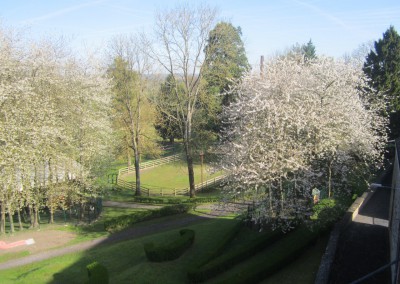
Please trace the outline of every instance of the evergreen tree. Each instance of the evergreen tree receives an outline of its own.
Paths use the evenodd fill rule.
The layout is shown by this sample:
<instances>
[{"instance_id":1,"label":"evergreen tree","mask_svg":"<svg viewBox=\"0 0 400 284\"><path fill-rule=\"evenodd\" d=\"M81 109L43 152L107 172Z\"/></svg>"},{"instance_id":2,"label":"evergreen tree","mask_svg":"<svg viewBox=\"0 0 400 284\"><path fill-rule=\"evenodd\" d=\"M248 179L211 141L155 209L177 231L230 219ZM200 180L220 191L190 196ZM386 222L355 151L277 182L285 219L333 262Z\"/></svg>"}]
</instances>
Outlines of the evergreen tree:
<instances>
[{"instance_id":1,"label":"evergreen tree","mask_svg":"<svg viewBox=\"0 0 400 284\"><path fill-rule=\"evenodd\" d=\"M316 49L314 43L313 45L311 38L308 43L303 45L302 48L302 52L304 55L306 60L316 59Z\"/></svg>"},{"instance_id":2,"label":"evergreen tree","mask_svg":"<svg viewBox=\"0 0 400 284\"><path fill-rule=\"evenodd\" d=\"M233 99L226 93L233 80L240 78L244 73L250 69L243 42L241 38L242 34L240 26L235 28L231 23L221 22L216 25L214 29L210 31L209 36L205 49L206 59L204 65L205 70L204 77L207 83L207 91L215 94L224 94L223 104L226 105Z\"/></svg>"},{"instance_id":3,"label":"evergreen tree","mask_svg":"<svg viewBox=\"0 0 400 284\"><path fill-rule=\"evenodd\" d=\"M374 49L367 55L363 70L370 80L368 84L378 92L385 94L388 102L387 113L389 116L389 126L390 132L389 137L392 139L396 138L400 136L400 36L392 25L383 35L383 38L374 43Z\"/></svg>"}]
</instances>

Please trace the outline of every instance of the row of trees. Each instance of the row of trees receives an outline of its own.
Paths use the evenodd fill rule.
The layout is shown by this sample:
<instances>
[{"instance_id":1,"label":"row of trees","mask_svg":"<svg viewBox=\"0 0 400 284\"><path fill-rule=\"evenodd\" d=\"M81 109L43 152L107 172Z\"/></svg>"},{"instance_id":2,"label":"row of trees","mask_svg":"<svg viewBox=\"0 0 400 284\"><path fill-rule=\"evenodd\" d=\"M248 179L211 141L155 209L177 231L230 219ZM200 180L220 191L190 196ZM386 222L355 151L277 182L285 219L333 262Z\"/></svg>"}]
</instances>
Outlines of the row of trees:
<instances>
[{"instance_id":1,"label":"row of trees","mask_svg":"<svg viewBox=\"0 0 400 284\"><path fill-rule=\"evenodd\" d=\"M136 194L140 196L140 158L142 153L158 153L156 130L165 138L182 138L186 157L191 198L195 195L194 186L193 161L196 151L206 150L210 142L223 140L221 166L229 173L228 188L235 194L240 191L256 195L261 205L258 218L268 216L283 219L294 214L301 215L310 208L308 201L313 188L326 187L331 195L338 188L346 187L346 177L361 162L378 162L385 138L385 114L390 114L391 135L396 135L398 104L398 75L399 37L392 26L368 56L364 68L365 78L359 65L316 56L315 47L310 40L307 44L294 46L289 52L268 62L268 68L260 75L251 74L239 28L225 22L216 23L216 11L206 6L191 7L183 5L157 14L153 39L146 35L119 36L109 43L107 67L101 66L90 57L75 59L64 47L63 42L33 42L25 40L8 31L1 30L0 68L0 184L1 228L4 232L5 212L11 216L23 207L29 208L37 219L38 208L45 202L51 212L58 206L65 206L67 195L70 202L84 205L85 196L93 192L93 179L98 175L100 166L110 153L111 140L118 141L119 151L130 157L129 152L133 150L136 175Z\"/></svg>"},{"instance_id":2,"label":"row of trees","mask_svg":"<svg viewBox=\"0 0 400 284\"><path fill-rule=\"evenodd\" d=\"M191 198L195 195L195 185L193 167L193 160L196 151L206 150L208 142L216 141L221 125L220 115L223 106L228 104L231 99L228 94L224 95L231 81L241 77L249 68L241 36L241 29L224 22L218 23L215 27L216 11L206 6L191 7L186 5L158 13L156 17L154 39L141 35L117 38L112 42L110 55L113 61L109 69L113 80L114 102L118 123L123 126L126 145L133 150L135 159L136 183L136 194L140 196L140 154L145 150L155 149L153 124L163 138L182 138L187 164ZM167 75L159 91L155 93L154 82L157 78L151 66L156 64L162 68L161 73ZM156 122L150 117L156 112Z\"/></svg>"},{"instance_id":3,"label":"row of trees","mask_svg":"<svg viewBox=\"0 0 400 284\"><path fill-rule=\"evenodd\" d=\"M13 232L13 214L18 213L19 225L22 229L20 211L25 208L30 214L31 226L38 226L38 214L41 206L48 206L51 216L56 208L61 207L66 208L73 203L85 206L87 197L94 192L93 181L101 166L102 161L108 156L111 137L111 126L108 114L110 113L110 101L109 82L101 68L91 56L85 60L72 57L67 50L63 41L31 41L10 30L2 28L0 32L0 209L0 232L5 232L5 220L7 212Z\"/></svg>"}]
</instances>

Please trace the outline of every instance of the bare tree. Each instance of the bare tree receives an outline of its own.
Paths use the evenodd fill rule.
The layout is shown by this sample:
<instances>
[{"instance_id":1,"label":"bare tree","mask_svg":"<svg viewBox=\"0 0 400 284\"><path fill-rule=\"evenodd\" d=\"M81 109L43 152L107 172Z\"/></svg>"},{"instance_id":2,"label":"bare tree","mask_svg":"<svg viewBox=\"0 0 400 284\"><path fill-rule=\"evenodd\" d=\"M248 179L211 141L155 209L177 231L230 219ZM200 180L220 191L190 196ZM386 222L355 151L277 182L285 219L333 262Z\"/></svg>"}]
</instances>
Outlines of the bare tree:
<instances>
[{"instance_id":1,"label":"bare tree","mask_svg":"<svg viewBox=\"0 0 400 284\"><path fill-rule=\"evenodd\" d=\"M150 86L149 79L152 63L147 55L144 51L144 47L140 38L134 35L126 36L121 35L114 38L110 43L110 54L113 61L109 72L113 80L115 121L119 124L124 135L124 143L128 143L129 147L133 150L136 181L135 190L136 195L141 195L140 169L140 155L145 148L151 152L156 152L156 143L154 142L155 132L153 125L155 117L153 108L149 100Z\"/></svg>"},{"instance_id":2,"label":"bare tree","mask_svg":"<svg viewBox=\"0 0 400 284\"><path fill-rule=\"evenodd\" d=\"M191 7L187 4L166 11L160 12L156 15L155 35L158 45L153 45L150 50L151 54L167 72L172 78L171 82L175 97L173 106L166 107L160 106L160 108L167 116L176 121L179 126L183 139L188 171L190 191L190 197L195 197L195 190L193 164L193 129L195 114L198 104L201 88L200 82L203 75L203 64L205 57L203 51L207 42L209 32L214 24L216 14L216 10L206 6ZM172 108L175 111L169 112Z\"/></svg>"}]
</instances>

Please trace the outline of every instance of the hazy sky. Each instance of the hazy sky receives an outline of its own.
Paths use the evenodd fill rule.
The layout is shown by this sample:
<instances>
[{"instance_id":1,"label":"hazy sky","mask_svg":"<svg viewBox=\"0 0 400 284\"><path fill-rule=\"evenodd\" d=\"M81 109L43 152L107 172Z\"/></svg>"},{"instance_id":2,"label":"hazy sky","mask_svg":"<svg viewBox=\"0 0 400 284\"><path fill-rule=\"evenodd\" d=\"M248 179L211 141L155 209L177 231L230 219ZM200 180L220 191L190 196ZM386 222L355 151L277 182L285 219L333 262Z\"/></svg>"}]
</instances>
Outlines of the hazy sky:
<instances>
[{"instance_id":1,"label":"hazy sky","mask_svg":"<svg viewBox=\"0 0 400 284\"><path fill-rule=\"evenodd\" d=\"M339 57L346 53L350 53L361 44L371 40L378 40L391 24L400 32L400 0L394 0L333 0L329 1L307 0L285 0L279 1L263 0L208 0L202 1L218 8L220 19L229 21L235 26L241 26L247 53L250 63L257 64L261 55L268 57L291 46L296 43L305 43L312 39L318 54L322 54ZM50 35L58 36L63 35L73 40L73 46L78 48L83 42L89 47L105 45L112 36L121 33L130 33L143 30L150 32L153 25L155 12L175 5L179 1L143 0L139 1L129 0L100 0L96 1L88 0L47 0L0 0L0 18L5 26L30 28L31 34L35 37ZM200 1L187 1L191 3Z\"/></svg>"}]
</instances>

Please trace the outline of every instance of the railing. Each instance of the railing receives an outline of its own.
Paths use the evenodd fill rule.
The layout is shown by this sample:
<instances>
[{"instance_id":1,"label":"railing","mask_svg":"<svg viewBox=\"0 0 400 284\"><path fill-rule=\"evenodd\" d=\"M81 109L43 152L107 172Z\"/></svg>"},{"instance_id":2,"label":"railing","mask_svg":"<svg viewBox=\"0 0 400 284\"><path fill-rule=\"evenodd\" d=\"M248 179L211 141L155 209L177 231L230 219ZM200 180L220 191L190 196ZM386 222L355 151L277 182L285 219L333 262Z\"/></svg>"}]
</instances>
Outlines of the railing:
<instances>
[{"instance_id":1,"label":"railing","mask_svg":"<svg viewBox=\"0 0 400 284\"><path fill-rule=\"evenodd\" d=\"M152 185L141 184L141 190L143 195L150 196L182 196L189 195L189 188L179 189L166 188L151 186ZM196 192L216 184L223 180L227 176L223 175L205 181L205 182L195 185ZM135 182L133 181L129 182L122 179L118 179L117 187L123 189L135 189Z\"/></svg>"},{"instance_id":2,"label":"railing","mask_svg":"<svg viewBox=\"0 0 400 284\"><path fill-rule=\"evenodd\" d=\"M393 166L392 187L392 193L390 210L389 215L389 230L390 252L390 259L392 262L399 259L400 257L399 253L400 249L400 192L399 187L400 189L400 139L395 140L395 161ZM398 283L399 279L399 265L397 264L392 266L391 267L391 279L392 283Z\"/></svg>"},{"instance_id":3,"label":"railing","mask_svg":"<svg viewBox=\"0 0 400 284\"><path fill-rule=\"evenodd\" d=\"M140 164L140 169L144 169L154 167L159 166L176 161L181 159L182 155L180 154L175 154L177 155L173 155L166 157L162 158L141 163ZM122 175L130 173L135 171L135 167L133 165L131 166L119 169L118 174L119 178Z\"/></svg>"}]
</instances>

